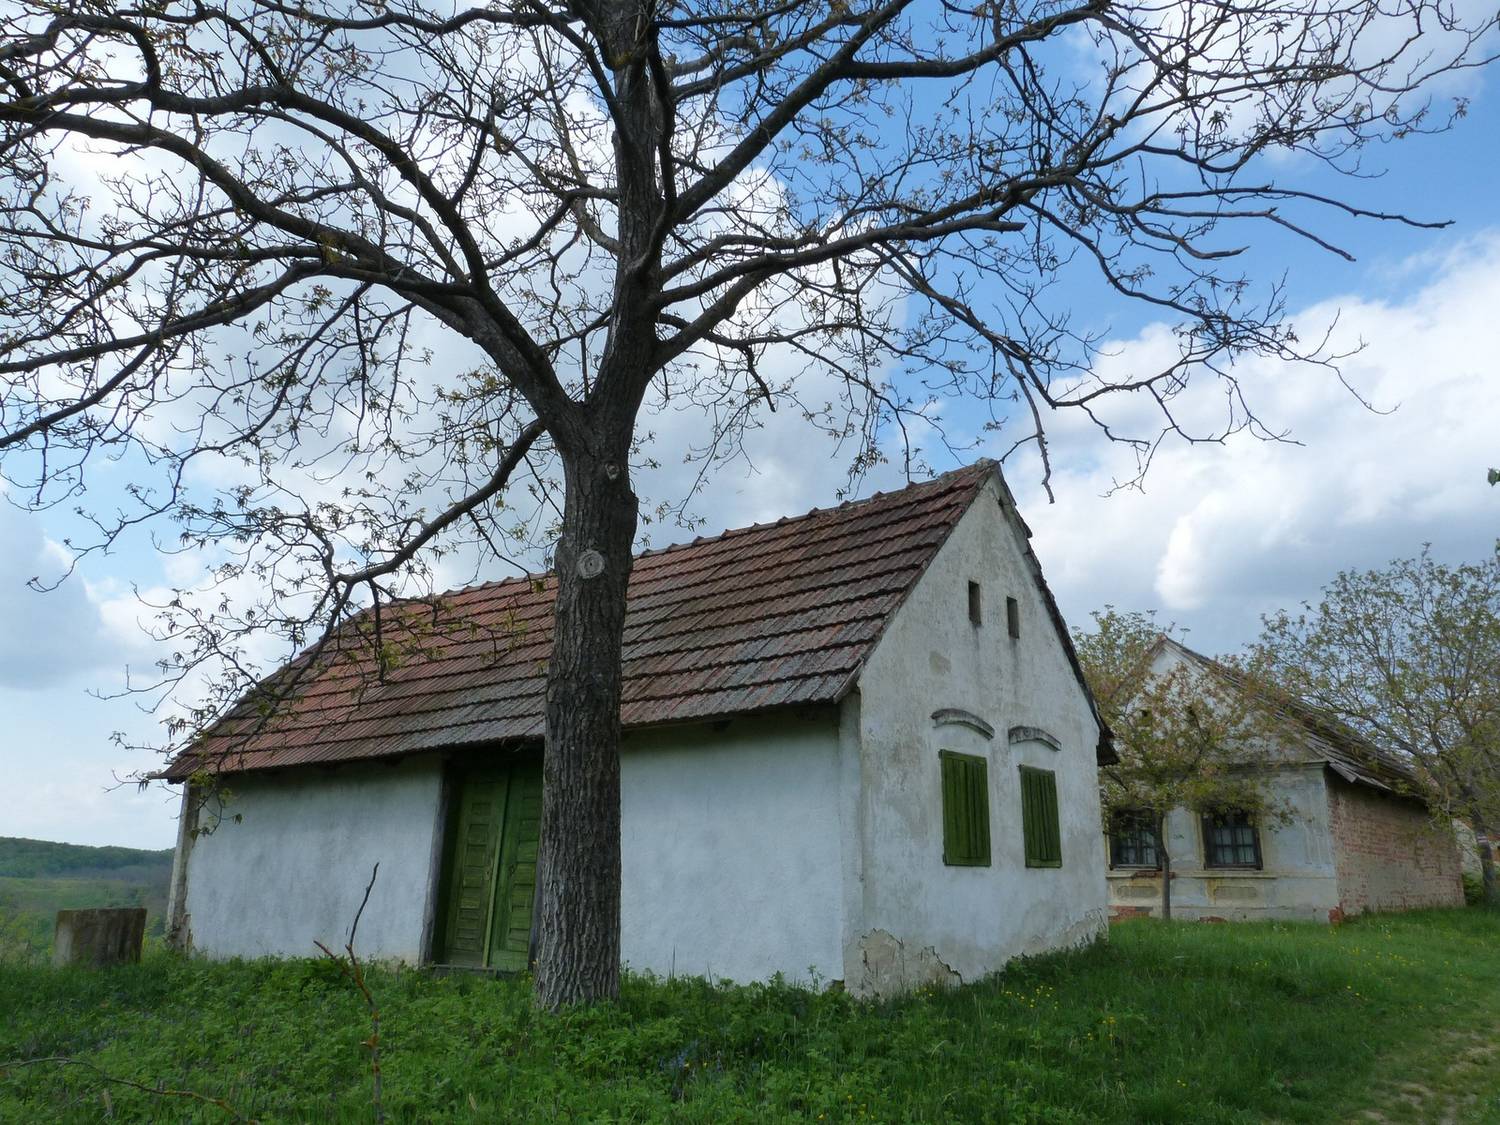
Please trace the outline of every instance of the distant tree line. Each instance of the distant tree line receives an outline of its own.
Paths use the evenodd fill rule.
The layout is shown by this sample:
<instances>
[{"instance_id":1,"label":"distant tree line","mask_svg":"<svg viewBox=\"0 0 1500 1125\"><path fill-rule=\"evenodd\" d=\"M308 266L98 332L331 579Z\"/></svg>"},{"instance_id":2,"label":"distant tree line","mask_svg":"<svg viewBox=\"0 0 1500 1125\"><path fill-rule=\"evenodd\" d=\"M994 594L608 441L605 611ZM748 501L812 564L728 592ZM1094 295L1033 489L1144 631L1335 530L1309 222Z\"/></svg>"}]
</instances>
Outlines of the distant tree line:
<instances>
[{"instance_id":1,"label":"distant tree line","mask_svg":"<svg viewBox=\"0 0 1500 1125\"><path fill-rule=\"evenodd\" d=\"M172 850L146 850L112 846L97 847L13 837L0 837L0 877L106 879L131 882L152 883L168 877L172 862Z\"/></svg>"}]
</instances>

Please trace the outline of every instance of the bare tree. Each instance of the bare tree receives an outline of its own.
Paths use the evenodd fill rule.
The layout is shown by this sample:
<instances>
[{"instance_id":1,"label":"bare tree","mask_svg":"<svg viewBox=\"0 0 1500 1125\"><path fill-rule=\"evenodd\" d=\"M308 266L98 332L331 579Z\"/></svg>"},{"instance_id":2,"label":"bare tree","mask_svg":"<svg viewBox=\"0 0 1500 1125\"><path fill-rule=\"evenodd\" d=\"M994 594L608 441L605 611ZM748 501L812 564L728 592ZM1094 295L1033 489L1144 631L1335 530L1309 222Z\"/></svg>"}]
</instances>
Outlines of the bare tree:
<instances>
[{"instance_id":1,"label":"bare tree","mask_svg":"<svg viewBox=\"0 0 1500 1125\"><path fill-rule=\"evenodd\" d=\"M225 671L186 727L208 720L254 680L253 638L313 644L352 614L416 590L444 551L503 557L515 537L555 541L555 647L548 672L538 1000L551 1006L614 994L618 970L618 712L625 595L639 511L631 474L642 410L687 401L715 419L704 461L725 457L760 410L787 406L847 443L855 473L894 446L911 463L946 399L963 399L1050 466L1043 422L1052 410L1078 412L1137 449L1143 468L1164 435L1206 441L1259 426L1232 367L1246 353L1328 365L1337 357L1286 322L1279 284L1255 285L1233 265L1253 230L1282 230L1338 252L1316 229L1329 212L1410 222L1295 186L1309 164L1357 174L1369 144L1447 125L1428 101L1433 82L1488 61L1494 12L1467 19L1437 0L1221 0L1217 2L944 0L511 0L482 7L430 6L418 0L156 0L133 8L85 0L0 0L0 447L11 496L41 506L83 494L91 468L118 459L131 483L123 505L91 505L80 555L161 516L239 597L167 601L168 679L207 662ZM1172 326L1175 351L1157 366L1107 379L1091 372L1100 338L1074 322L1061 296L1090 278L1101 296L1137 301ZM1192 376L1222 381L1224 416L1196 430L1173 407ZM1126 394L1154 405L1156 421L1139 433L1114 428L1099 407ZM551 472L563 482L558 526L526 522L518 485L549 501ZM433 349L464 357L434 374Z\"/></svg>"}]
</instances>

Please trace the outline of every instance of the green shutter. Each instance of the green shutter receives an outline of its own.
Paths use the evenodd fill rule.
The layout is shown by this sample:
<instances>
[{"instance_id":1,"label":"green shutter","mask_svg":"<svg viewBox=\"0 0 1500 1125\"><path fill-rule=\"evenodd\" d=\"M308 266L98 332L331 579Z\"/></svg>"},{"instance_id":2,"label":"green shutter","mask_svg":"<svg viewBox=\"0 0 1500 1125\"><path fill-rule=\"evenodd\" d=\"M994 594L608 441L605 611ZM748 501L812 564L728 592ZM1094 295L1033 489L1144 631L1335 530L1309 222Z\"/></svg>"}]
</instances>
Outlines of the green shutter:
<instances>
[{"instance_id":1,"label":"green shutter","mask_svg":"<svg viewBox=\"0 0 1500 1125\"><path fill-rule=\"evenodd\" d=\"M987 866L991 863L987 763L984 758L945 751L940 752L940 765L943 825L944 862L949 865L966 866Z\"/></svg>"},{"instance_id":2,"label":"green shutter","mask_svg":"<svg viewBox=\"0 0 1500 1125\"><path fill-rule=\"evenodd\" d=\"M1031 867L1061 867L1060 830L1055 773L1022 765L1020 771L1022 806L1022 818L1026 866Z\"/></svg>"}]
</instances>

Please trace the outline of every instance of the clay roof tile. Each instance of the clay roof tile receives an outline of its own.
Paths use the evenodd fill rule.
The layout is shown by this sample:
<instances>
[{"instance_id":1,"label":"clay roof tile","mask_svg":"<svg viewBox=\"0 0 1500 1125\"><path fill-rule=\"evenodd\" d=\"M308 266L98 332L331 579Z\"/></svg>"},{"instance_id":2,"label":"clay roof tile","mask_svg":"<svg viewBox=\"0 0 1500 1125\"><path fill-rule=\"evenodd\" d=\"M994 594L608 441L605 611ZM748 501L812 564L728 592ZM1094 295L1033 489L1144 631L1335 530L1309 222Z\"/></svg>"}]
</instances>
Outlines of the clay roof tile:
<instances>
[{"instance_id":1,"label":"clay roof tile","mask_svg":"<svg viewBox=\"0 0 1500 1125\"><path fill-rule=\"evenodd\" d=\"M908 488L642 553L632 573L625 629L622 722L628 727L721 718L777 707L835 703L845 694L894 613L986 481L998 472L993 462L983 461ZM385 758L418 750L486 741L535 740L540 734L556 582L548 575L528 575L385 608L385 639L399 654L382 678L376 672L368 618L355 618L310 666L304 653L189 745L161 774L170 780L184 780L199 769L238 772L309 763ZM256 707L264 688L292 684L266 716Z\"/></svg>"}]
</instances>

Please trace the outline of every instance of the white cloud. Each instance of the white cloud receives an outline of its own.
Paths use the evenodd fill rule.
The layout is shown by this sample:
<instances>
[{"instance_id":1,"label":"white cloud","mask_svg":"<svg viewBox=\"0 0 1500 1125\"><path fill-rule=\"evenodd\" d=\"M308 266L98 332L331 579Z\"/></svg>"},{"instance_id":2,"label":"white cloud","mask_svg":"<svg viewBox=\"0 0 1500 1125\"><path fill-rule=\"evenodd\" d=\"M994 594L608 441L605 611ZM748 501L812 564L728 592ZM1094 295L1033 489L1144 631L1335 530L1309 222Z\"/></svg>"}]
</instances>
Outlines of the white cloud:
<instances>
[{"instance_id":1,"label":"white cloud","mask_svg":"<svg viewBox=\"0 0 1500 1125\"><path fill-rule=\"evenodd\" d=\"M1368 412L1331 374L1251 360L1238 369L1254 408L1274 429L1287 428L1300 445L1258 442L1242 436L1225 446L1166 446L1158 455L1143 490L1104 497L1113 479L1129 477L1133 462L1124 450L1101 446L1100 436L1068 421L1054 433L1057 504L1048 508L1034 485L1031 465L1011 469L1044 564L1071 621L1108 602L1130 608L1156 607L1193 630L1192 639L1209 649L1234 648L1254 637L1261 612L1309 598L1339 569L1376 566L1419 550L1428 540L1444 558L1472 558L1491 548L1500 529L1500 492L1485 484L1485 469L1500 462L1500 396L1496 396L1495 359L1500 351L1500 231L1454 248L1432 267L1425 283L1400 301L1376 302L1350 296L1309 308L1297 318L1310 328L1338 318L1338 343L1366 345L1342 366L1348 380L1384 414ZM1157 330L1125 344L1113 364L1128 365L1158 345ZM1212 410L1219 392L1209 381L1192 391L1190 409Z\"/></svg>"},{"instance_id":2,"label":"white cloud","mask_svg":"<svg viewBox=\"0 0 1500 1125\"><path fill-rule=\"evenodd\" d=\"M112 730L155 725L128 700L100 700L86 696L81 685L55 686L45 693L0 688L0 768L4 768L8 795L0 821L0 833L89 844L161 848L171 846L175 831L176 793L158 784L142 792L127 776L159 765L154 758L120 749L111 740Z\"/></svg>"},{"instance_id":3,"label":"white cloud","mask_svg":"<svg viewBox=\"0 0 1500 1125\"><path fill-rule=\"evenodd\" d=\"M156 720L138 707L135 697L98 699L90 691L110 692L119 686L125 665L149 663L144 635L135 624L139 608L126 585L108 577L89 582L77 573L49 592L34 591L25 584L33 575L52 582L68 568L68 552L45 536L42 516L10 507L0 495L0 764L8 785L0 833L88 843L165 847L172 843L172 806L160 788L143 793L118 779L157 766L156 759L122 750L111 741L113 731L123 730L134 740L158 736Z\"/></svg>"},{"instance_id":4,"label":"white cloud","mask_svg":"<svg viewBox=\"0 0 1500 1125\"><path fill-rule=\"evenodd\" d=\"M54 582L68 569L68 552L45 536L40 520L33 514L11 506L0 492L0 624L0 687L44 688L101 667L112 652L98 607L80 581L65 581L54 590L40 591L27 586L34 577L44 583Z\"/></svg>"}]
</instances>

